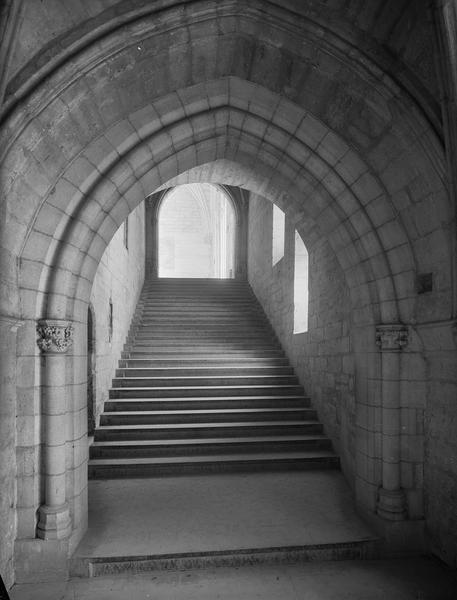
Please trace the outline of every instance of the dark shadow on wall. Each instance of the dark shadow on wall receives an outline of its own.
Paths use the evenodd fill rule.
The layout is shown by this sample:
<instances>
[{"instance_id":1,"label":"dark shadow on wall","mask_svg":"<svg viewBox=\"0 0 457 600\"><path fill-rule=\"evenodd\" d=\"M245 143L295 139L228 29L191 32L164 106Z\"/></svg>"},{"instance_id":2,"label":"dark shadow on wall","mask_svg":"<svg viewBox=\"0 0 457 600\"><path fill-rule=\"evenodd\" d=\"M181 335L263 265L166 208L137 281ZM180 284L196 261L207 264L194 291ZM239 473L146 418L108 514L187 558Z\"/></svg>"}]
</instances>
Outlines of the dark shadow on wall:
<instances>
[{"instance_id":1,"label":"dark shadow on wall","mask_svg":"<svg viewBox=\"0 0 457 600\"><path fill-rule=\"evenodd\" d=\"M96 351L95 328L95 316L93 307L89 304L87 319L87 407L88 429L88 435L93 437L95 428L95 396L96 384L95 380L96 374Z\"/></svg>"}]
</instances>

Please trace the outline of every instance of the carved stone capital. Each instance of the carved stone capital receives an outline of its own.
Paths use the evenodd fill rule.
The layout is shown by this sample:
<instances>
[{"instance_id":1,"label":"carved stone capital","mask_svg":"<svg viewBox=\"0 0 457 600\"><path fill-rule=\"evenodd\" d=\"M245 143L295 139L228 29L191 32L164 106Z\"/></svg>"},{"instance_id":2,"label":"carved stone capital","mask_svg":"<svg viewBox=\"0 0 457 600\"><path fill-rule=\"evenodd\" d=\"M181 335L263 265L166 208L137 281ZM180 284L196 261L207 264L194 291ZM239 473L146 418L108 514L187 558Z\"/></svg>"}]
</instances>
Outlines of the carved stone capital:
<instances>
[{"instance_id":1,"label":"carved stone capital","mask_svg":"<svg viewBox=\"0 0 457 600\"><path fill-rule=\"evenodd\" d=\"M399 352L408 344L408 329L406 326L399 324L389 324L387 325L380 325L376 327L376 343L379 347L381 351L392 352Z\"/></svg>"},{"instance_id":2,"label":"carved stone capital","mask_svg":"<svg viewBox=\"0 0 457 600\"><path fill-rule=\"evenodd\" d=\"M37 343L43 353L49 353L53 354L58 353L65 353L71 346L73 342L73 337L74 329L70 322L58 320L40 320L37 325L37 332L38 336Z\"/></svg>"}]
</instances>

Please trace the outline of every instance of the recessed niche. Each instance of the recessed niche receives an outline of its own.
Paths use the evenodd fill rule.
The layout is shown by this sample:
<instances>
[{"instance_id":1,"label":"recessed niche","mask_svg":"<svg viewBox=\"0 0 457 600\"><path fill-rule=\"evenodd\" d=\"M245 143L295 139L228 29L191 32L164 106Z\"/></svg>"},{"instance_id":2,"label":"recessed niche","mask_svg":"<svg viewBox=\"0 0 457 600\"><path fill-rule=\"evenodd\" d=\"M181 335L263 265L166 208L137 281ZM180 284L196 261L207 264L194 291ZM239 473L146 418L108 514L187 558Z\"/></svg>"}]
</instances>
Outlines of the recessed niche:
<instances>
[{"instance_id":1,"label":"recessed niche","mask_svg":"<svg viewBox=\"0 0 457 600\"><path fill-rule=\"evenodd\" d=\"M427 293L433 291L433 273L422 273L417 276L417 293L422 294Z\"/></svg>"}]
</instances>

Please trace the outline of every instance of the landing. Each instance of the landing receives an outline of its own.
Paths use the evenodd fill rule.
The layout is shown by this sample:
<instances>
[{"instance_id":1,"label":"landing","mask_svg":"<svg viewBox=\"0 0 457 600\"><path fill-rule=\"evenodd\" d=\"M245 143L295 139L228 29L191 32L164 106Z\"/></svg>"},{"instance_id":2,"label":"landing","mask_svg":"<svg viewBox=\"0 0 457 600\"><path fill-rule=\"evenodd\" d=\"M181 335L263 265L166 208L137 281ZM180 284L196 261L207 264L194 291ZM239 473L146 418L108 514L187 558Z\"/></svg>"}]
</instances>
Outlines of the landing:
<instances>
[{"instance_id":1,"label":"landing","mask_svg":"<svg viewBox=\"0 0 457 600\"><path fill-rule=\"evenodd\" d=\"M375 537L355 513L351 493L341 473L336 471L291 472L231 474L97 481L89 481L89 530L76 552L77 556L125 556L225 550L230 549L282 547L359 541Z\"/></svg>"}]
</instances>

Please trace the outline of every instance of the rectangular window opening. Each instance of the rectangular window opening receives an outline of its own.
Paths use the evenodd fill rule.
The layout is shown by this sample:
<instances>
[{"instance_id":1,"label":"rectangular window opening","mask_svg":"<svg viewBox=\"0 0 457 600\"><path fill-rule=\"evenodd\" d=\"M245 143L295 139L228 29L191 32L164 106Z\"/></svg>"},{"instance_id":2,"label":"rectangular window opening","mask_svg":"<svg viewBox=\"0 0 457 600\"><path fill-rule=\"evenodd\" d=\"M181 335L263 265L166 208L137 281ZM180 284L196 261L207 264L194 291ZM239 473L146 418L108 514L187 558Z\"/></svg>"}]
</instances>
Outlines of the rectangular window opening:
<instances>
[{"instance_id":1,"label":"rectangular window opening","mask_svg":"<svg viewBox=\"0 0 457 600\"><path fill-rule=\"evenodd\" d=\"M129 217L128 215L124 222L124 245L127 250L129 246L128 247L129 238L128 240L129 234Z\"/></svg>"},{"instance_id":2,"label":"rectangular window opening","mask_svg":"<svg viewBox=\"0 0 457 600\"><path fill-rule=\"evenodd\" d=\"M308 304L309 300L308 279L309 261L308 252L304 243L299 233L295 230L295 244L294 267L294 326L293 333L296 334L308 331Z\"/></svg>"},{"instance_id":3,"label":"rectangular window opening","mask_svg":"<svg viewBox=\"0 0 457 600\"><path fill-rule=\"evenodd\" d=\"M273 215L272 238L272 266L274 266L284 257L285 223L285 214L281 209L274 204L273 207Z\"/></svg>"},{"instance_id":4,"label":"rectangular window opening","mask_svg":"<svg viewBox=\"0 0 457 600\"><path fill-rule=\"evenodd\" d=\"M108 323L108 341L111 343L113 336L113 303L110 297L109 302Z\"/></svg>"}]
</instances>

